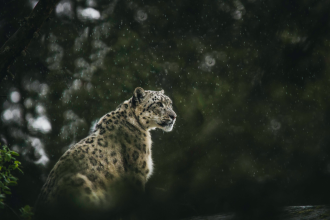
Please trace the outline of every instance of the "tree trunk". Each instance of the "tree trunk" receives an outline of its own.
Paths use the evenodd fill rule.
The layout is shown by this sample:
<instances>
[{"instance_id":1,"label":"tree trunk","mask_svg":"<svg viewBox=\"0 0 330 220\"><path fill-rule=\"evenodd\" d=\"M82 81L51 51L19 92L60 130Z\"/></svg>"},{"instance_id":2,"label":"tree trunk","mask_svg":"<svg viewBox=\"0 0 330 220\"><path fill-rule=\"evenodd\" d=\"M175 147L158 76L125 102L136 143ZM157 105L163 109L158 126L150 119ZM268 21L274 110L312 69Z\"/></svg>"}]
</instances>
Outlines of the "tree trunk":
<instances>
[{"instance_id":1,"label":"tree trunk","mask_svg":"<svg viewBox=\"0 0 330 220\"><path fill-rule=\"evenodd\" d=\"M59 1L60 0L40 0L35 7L31 13L29 17L24 18L19 29L8 39L0 49L0 82L5 79L9 72L10 65L14 62L17 57L21 55L25 56L26 54L25 50L26 50L29 44L33 38L38 38L39 35L38 32L43 23L47 19L54 8Z\"/></svg>"}]
</instances>

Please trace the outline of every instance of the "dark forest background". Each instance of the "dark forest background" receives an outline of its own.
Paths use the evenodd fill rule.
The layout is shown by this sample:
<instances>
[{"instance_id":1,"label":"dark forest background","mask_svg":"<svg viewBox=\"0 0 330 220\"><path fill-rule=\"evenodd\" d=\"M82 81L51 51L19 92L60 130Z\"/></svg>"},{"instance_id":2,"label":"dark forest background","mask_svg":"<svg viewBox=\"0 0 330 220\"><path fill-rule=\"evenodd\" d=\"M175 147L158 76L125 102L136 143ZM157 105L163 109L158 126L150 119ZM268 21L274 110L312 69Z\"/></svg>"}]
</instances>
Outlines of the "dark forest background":
<instances>
[{"instance_id":1,"label":"dark forest background","mask_svg":"<svg viewBox=\"0 0 330 220\"><path fill-rule=\"evenodd\" d=\"M159 130L152 132L155 172L146 186L146 203L151 215L170 219L232 211L258 215L264 212L271 212L277 207L289 205L328 204L330 196L330 124L330 86L330 1L294 0L261 1L257 0L150 1L102 0L63 0L57 5L50 18L40 29L38 38L33 39L26 52L26 56L20 56L10 68L11 75L0 84L0 130L1 142L21 154L24 175L19 174L19 185L13 188L13 195L7 197L7 203L16 210L26 204L33 205L50 170L62 154L73 144L88 135L96 120L116 107L121 102L131 97L135 87L140 86L148 90L165 90L165 94L172 98L178 118L172 133L165 133ZM30 14L37 0L2 1L0 8L0 47L20 26L20 21Z\"/></svg>"}]
</instances>

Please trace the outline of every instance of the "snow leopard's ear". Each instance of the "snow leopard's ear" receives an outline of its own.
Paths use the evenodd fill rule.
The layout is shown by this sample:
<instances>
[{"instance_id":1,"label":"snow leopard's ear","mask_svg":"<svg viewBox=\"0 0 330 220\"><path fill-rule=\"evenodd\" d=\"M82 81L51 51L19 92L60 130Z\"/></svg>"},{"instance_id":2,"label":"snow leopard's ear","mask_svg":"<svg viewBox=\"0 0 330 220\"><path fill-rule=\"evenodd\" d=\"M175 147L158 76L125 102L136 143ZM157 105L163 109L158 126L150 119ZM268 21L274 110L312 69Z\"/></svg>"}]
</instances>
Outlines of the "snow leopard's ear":
<instances>
[{"instance_id":1,"label":"snow leopard's ear","mask_svg":"<svg viewBox=\"0 0 330 220\"><path fill-rule=\"evenodd\" d=\"M143 88L139 87L138 87L134 90L133 95L132 102L133 106L135 106L139 104L140 102L141 104L141 102L145 96L145 92Z\"/></svg>"}]
</instances>

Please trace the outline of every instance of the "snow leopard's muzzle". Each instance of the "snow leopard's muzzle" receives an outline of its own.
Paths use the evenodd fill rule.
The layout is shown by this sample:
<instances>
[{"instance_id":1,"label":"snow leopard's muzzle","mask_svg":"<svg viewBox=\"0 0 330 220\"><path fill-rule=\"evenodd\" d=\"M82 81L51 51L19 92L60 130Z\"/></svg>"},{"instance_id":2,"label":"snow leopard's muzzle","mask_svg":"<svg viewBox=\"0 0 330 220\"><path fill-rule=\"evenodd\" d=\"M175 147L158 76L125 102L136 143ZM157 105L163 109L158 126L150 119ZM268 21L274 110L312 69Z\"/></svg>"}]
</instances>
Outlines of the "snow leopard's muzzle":
<instances>
[{"instance_id":1,"label":"snow leopard's muzzle","mask_svg":"<svg viewBox=\"0 0 330 220\"><path fill-rule=\"evenodd\" d=\"M172 130L177 117L176 113L172 110L170 110L167 115L167 117L164 117L161 123L158 123L158 125L160 125L163 129L163 130L168 132Z\"/></svg>"}]
</instances>

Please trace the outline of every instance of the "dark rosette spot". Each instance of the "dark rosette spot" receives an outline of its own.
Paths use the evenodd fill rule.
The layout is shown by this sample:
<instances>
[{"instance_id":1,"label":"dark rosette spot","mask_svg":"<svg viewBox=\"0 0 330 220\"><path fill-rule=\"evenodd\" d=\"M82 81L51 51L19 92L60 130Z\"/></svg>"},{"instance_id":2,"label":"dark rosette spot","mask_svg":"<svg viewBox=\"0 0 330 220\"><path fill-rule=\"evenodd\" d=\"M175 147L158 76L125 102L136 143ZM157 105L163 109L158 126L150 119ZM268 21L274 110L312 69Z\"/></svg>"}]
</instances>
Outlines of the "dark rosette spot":
<instances>
[{"instance_id":1,"label":"dark rosette spot","mask_svg":"<svg viewBox=\"0 0 330 220\"><path fill-rule=\"evenodd\" d=\"M91 194L92 190L88 187L87 187L84 189L87 194Z\"/></svg>"},{"instance_id":2,"label":"dark rosette spot","mask_svg":"<svg viewBox=\"0 0 330 220\"><path fill-rule=\"evenodd\" d=\"M97 168L98 171L100 171L104 169L104 168L103 164L99 163L99 166Z\"/></svg>"},{"instance_id":3,"label":"dark rosette spot","mask_svg":"<svg viewBox=\"0 0 330 220\"><path fill-rule=\"evenodd\" d=\"M60 160L64 160L67 159L68 155L63 155L60 159Z\"/></svg>"},{"instance_id":4,"label":"dark rosette spot","mask_svg":"<svg viewBox=\"0 0 330 220\"><path fill-rule=\"evenodd\" d=\"M82 153L80 153L78 156L78 160L81 160L86 156Z\"/></svg>"},{"instance_id":5,"label":"dark rosette spot","mask_svg":"<svg viewBox=\"0 0 330 220\"><path fill-rule=\"evenodd\" d=\"M126 173L127 171L127 169L128 163L126 158L124 158L123 161L123 166Z\"/></svg>"},{"instance_id":6,"label":"dark rosette spot","mask_svg":"<svg viewBox=\"0 0 330 220\"><path fill-rule=\"evenodd\" d=\"M135 162L138 158L139 156L139 153L136 151L134 151L132 155Z\"/></svg>"},{"instance_id":7,"label":"dark rosette spot","mask_svg":"<svg viewBox=\"0 0 330 220\"><path fill-rule=\"evenodd\" d=\"M134 172L137 173L143 173L137 168L135 168Z\"/></svg>"},{"instance_id":8,"label":"dark rosette spot","mask_svg":"<svg viewBox=\"0 0 330 220\"><path fill-rule=\"evenodd\" d=\"M100 128L100 130L99 134L101 135L105 133L106 132L104 128Z\"/></svg>"},{"instance_id":9,"label":"dark rosette spot","mask_svg":"<svg viewBox=\"0 0 330 220\"><path fill-rule=\"evenodd\" d=\"M99 138L97 143L98 143L99 146L106 147L108 146L108 142L106 140L105 142L103 138Z\"/></svg>"},{"instance_id":10,"label":"dark rosette spot","mask_svg":"<svg viewBox=\"0 0 330 220\"><path fill-rule=\"evenodd\" d=\"M101 187L101 188L106 189L106 186L104 182L100 180L99 182L98 182Z\"/></svg>"},{"instance_id":11,"label":"dark rosette spot","mask_svg":"<svg viewBox=\"0 0 330 220\"><path fill-rule=\"evenodd\" d=\"M89 157L90 163L94 166L96 166L97 162L95 158L93 157Z\"/></svg>"},{"instance_id":12,"label":"dark rosette spot","mask_svg":"<svg viewBox=\"0 0 330 220\"><path fill-rule=\"evenodd\" d=\"M88 144L95 142L94 141L94 137L90 138L89 138L84 142Z\"/></svg>"},{"instance_id":13,"label":"dark rosette spot","mask_svg":"<svg viewBox=\"0 0 330 220\"><path fill-rule=\"evenodd\" d=\"M113 174L112 174L108 172L106 172L105 176L107 179L111 179L111 181L114 177Z\"/></svg>"},{"instance_id":14,"label":"dark rosette spot","mask_svg":"<svg viewBox=\"0 0 330 220\"><path fill-rule=\"evenodd\" d=\"M106 128L110 131L114 130L115 126L114 128L114 125L110 124L112 125L106 125Z\"/></svg>"},{"instance_id":15,"label":"dark rosette spot","mask_svg":"<svg viewBox=\"0 0 330 220\"><path fill-rule=\"evenodd\" d=\"M122 144L122 152L125 153L126 153L126 148L127 148L125 144Z\"/></svg>"},{"instance_id":16,"label":"dark rosette spot","mask_svg":"<svg viewBox=\"0 0 330 220\"><path fill-rule=\"evenodd\" d=\"M72 180L72 185L76 187L82 186L85 182L82 178L80 178Z\"/></svg>"},{"instance_id":17,"label":"dark rosette spot","mask_svg":"<svg viewBox=\"0 0 330 220\"><path fill-rule=\"evenodd\" d=\"M90 181L95 182L95 181L97 178L97 176L95 174L91 173L92 174L88 174L87 177Z\"/></svg>"}]
</instances>

